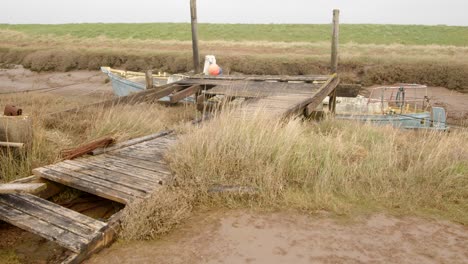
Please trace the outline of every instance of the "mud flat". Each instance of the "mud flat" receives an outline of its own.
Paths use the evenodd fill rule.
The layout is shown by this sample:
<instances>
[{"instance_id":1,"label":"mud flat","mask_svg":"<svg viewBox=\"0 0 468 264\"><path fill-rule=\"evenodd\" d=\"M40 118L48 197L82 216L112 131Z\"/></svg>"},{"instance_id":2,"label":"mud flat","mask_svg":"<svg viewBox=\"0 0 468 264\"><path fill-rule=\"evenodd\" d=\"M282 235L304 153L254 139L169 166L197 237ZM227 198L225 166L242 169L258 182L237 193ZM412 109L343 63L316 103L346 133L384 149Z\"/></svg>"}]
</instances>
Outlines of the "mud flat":
<instances>
[{"instance_id":1,"label":"mud flat","mask_svg":"<svg viewBox=\"0 0 468 264\"><path fill-rule=\"evenodd\" d=\"M454 223L411 217L396 217L383 214L377 214L344 220L331 217L326 214L311 216L295 213L284 212L276 213L264 213L243 210L235 211L199 213L174 232L158 241L122 243L117 244L97 255L87 262L95 264L108 263L276 263L447 263L466 263L468 259L468 228Z\"/></svg>"},{"instance_id":2,"label":"mud flat","mask_svg":"<svg viewBox=\"0 0 468 264\"><path fill-rule=\"evenodd\" d=\"M89 96L112 95L111 83L106 82L107 76L99 71L84 71L58 72L45 72L39 73L28 70L19 65L13 65L7 69L0 69L0 95L15 92L23 92L50 93L65 96Z\"/></svg>"}]
</instances>

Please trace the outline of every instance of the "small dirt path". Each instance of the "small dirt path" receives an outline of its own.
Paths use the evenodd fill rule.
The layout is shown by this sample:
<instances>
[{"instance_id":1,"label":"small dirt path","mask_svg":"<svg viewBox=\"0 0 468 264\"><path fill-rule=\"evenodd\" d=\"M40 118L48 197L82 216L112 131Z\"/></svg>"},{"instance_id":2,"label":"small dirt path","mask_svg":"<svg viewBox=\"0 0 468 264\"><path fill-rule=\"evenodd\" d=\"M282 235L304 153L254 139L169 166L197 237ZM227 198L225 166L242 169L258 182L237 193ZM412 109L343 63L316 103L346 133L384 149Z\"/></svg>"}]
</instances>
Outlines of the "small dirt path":
<instances>
[{"instance_id":1,"label":"small dirt path","mask_svg":"<svg viewBox=\"0 0 468 264\"><path fill-rule=\"evenodd\" d=\"M468 227L447 222L410 217L399 218L381 214L360 217L351 221L340 221L327 216L309 216L296 213L261 213L243 210L237 211L200 213L190 219L183 225L172 233L158 241L146 242L119 243L95 256L85 263L101 264L108 263L270 263L439 263L468 263Z\"/></svg>"}]
</instances>

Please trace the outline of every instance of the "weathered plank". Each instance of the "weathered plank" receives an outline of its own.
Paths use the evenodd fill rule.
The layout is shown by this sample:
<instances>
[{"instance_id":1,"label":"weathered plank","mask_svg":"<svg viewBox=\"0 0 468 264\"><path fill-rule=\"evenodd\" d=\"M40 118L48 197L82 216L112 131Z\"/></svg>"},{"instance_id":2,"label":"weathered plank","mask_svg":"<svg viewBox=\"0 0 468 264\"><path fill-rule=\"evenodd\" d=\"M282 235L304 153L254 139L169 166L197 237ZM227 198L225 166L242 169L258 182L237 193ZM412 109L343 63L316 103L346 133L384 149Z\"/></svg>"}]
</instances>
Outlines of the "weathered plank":
<instances>
[{"instance_id":1,"label":"weathered plank","mask_svg":"<svg viewBox=\"0 0 468 264\"><path fill-rule=\"evenodd\" d=\"M150 135L130 140L120 143L118 143L114 145L107 148L103 148L94 150L91 155L96 155L122 148L127 147L147 141L162 137L170 134L174 131L168 130L168 131L164 131L160 132Z\"/></svg>"},{"instance_id":2,"label":"weathered plank","mask_svg":"<svg viewBox=\"0 0 468 264\"><path fill-rule=\"evenodd\" d=\"M33 204L21 198L21 196L9 195L0 195L0 203L5 204L20 211L25 214L28 214L56 226L89 240L93 239L96 234L96 229L90 227L84 224L75 221L69 217L59 214L56 211L45 208L37 204ZM56 208L61 206L55 205Z\"/></svg>"},{"instance_id":3,"label":"weathered plank","mask_svg":"<svg viewBox=\"0 0 468 264\"><path fill-rule=\"evenodd\" d=\"M99 166L95 165L101 163L92 163L89 161L82 163L78 161L65 161L59 164L58 164L60 168L64 168L64 169L77 172L81 174L84 174L101 179L113 184L120 185L127 187L128 189L135 190L140 192L149 193L154 189L149 186L154 183L140 177L135 177L132 175L126 174L121 170L119 170L123 172L109 170L106 166Z\"/></svg>"},{"instance_id":4,"label":"weathered plank","mask_svg":"<svg viewBox=\"0 0 468 264\"><path fill-rule=\"evenodd\" d=\"M58 227L47 222L25 213L3 203L0 203L0 219L27 231L31 232L54 242L74 252L80 252L90 241L80 236Z\"/></svg>"},{"instance_id":5,"label":"weathered plank","mask_svg":"<svg viewBox=\"0 0 468 264\"><path fill-rule=\"evenodd\" d=\"M0 184L0 194L22 193L36 193L45 190L48 186L44 183L11 183L9 184Z\"/></svg>"},{"instance_id":6,"label":"weathered plank","mask_svg":"<svg viewBox=\"0 0 468 264\"><path fill-rule=\"evenodd\" d=\"M113 153L112 156L113 160L124 164L131 164L132 166L144 169L165 175L166 175L170 176L171 174L166 164L163 162L156 160L149 161L136 158L137 157L131 156L121 155L117 153Z\"/></svg>"},{"instance_id":7,"label":"weathered plank","mask_svg":"<svg viewBox=\"0 0 468 264\"><path fill-rule=\"evenodd\" d=\"M102 228L106 225L105 223L94 219L85 215L81 214L69 209L63 207L44 199L42 199L34 195L23 194L19 195L14 195L24 200L28 201L30 203L40 207L44 208L68 218L74 221L85 225L95 230L98 230Z\"/></svg>"},{"instance_id":8,"label":"weathered plank","mask_svg":"<svg viewBox=\"0 0 468 264\"><path fill-rule=\"evenodd\" d=\"M201 86L199 85L194 85L190 87L178 92L173 94L169 96L170 100L170 103L174 104L185 98L194 94L201 90Z\"/></svg>"},{"instance_id":9,"label":"weathered plank","mask_svg":"<svg viewBox=\"0 0 468 264\"><path fill-rule=\"evenodd\" d=\"M158 184L160 180L160 176L153 172L135 167L119 163L114 160L110 159L103 159L99 160L87 160L82 162L78 161L69 164L74 166L78 166L84 169L89 170L93 169L110 176L111 180L115 176L119 178L115 180L118 180L131 185L139 189L144 190L147 192L151 192L154 188L150 187L154 184Z\"/></svg>"},{"instance_id":10,"label":"weathered plank","mask_svg":"<svg viewBox=\"0 0 468 264\"><path fill-rule=\"evenodd\" d=\"M102 197L111 200L124 204L127 204L131 202L136 198L141 198L141 196L137 196L123 192L120 190L115 190L107 182L103 185L99 183L94 179L75 177L74 176L59 172L45 168L38 168L32 171L34 174L39 176L62 184L70 187Z\"/></svg>"}]
</instances>

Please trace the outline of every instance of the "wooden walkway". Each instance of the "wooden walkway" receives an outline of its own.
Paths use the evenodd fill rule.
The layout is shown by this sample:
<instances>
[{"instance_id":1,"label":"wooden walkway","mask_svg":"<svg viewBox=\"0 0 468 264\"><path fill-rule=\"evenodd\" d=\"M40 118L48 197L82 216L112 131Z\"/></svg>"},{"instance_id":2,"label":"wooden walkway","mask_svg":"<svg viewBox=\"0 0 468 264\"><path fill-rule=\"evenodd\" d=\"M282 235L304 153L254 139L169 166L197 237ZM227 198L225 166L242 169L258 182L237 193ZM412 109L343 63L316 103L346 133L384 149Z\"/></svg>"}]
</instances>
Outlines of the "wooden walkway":
<instances>
[{"instance_id":1,"label":"wooden walkway","mask_svg":"<svg viewBox=\"0 0 468 264\"><path fill-rule=\"evenodd\" d=\"M234 78L194 78L181 81L177 84L184 85L198 85L202 87L202 96L199 103L205 103L210 97L214 96L221 95L231 100L239 97L246 98L245 102L236 112L235 117L249 118L260 112L271 117L287 117L294 114L302 114L303 110L307 107L314 109L328 96L334 92L339 83L339 78L335 75L319 75L315 76L279 77L270 76L256 77L251 76Z\"/></svg>"},{"instance_id":2,"label":"wooden walkway","mask_svg":"<svg viewBox=\"0 0 468 264\"><path fill-rule=\"evenodd\" d=\"M33 170L34 174L48 180L55 182L114 201L124 204L129 204L136 199L145 199L155 192L171 179L171 173L163 158L167 150L176 140L175 136L162 132L159 137L142 142L108 151L100 155L65 161ZM0 194L0 219L25 230L36 234L56 243L72 252L64 263L80 263L84 258L106 246L112 241L117 231L120 218L119 213L106 222L99 221L30 194Z\"/></svg>"}]
</instances>

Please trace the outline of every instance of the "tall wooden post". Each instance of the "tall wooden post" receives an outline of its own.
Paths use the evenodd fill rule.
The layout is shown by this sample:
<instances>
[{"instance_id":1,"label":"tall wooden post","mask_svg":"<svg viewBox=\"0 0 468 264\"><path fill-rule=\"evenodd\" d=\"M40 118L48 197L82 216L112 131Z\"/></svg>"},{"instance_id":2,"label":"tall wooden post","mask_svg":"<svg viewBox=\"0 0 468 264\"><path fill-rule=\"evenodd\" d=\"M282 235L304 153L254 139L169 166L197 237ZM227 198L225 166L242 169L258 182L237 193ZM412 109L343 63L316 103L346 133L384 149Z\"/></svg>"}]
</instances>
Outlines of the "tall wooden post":
<instances>
[{"instance_id":1,"label":"tall wooden post","mask_svg":"<svg viewBox=\"0 0 468 264\"><path fill-rule=\"evenodd\" d=\"M198 38L197 21L197 17L196 0L190 0L191 14L191 22L192 36L193 56L194 70L197 75L200 71L200 62L198 44Z\"/></svg>"},{"instance_id":2,"label":"tall wooden post","mask_svg":"<svg viewBox=\"0 0 468 264\"><path fill-rule=\"evenodd\" d=\"M338 67L338 56L339 36L339 16L340 12L338 9L334 9L336 10L333 10L333 27L332 40L331 61L331 69L332 73L337 73Z\"/></svg>"},{"instance_id":3,"label":"tall wooden post","mask_svg":"<svg viewBox=\"0 0 468 264\"><path fill-rule=\"evenodd\" d=\"M338 9L334 9L336 10L333 10L333 28L332 37L331 58L331 73L336 74L338 70L338 57L339 35L339 16L340 12ZM336 87L335 89L329 96L329 109L334 115L336 108L336 96L337 98Z\"/></svg>"},{"instance_id":4,"label":"tall wooden post","mask_svg":"<svg viewBox=\"0 0 468 264\"><path fill-rule=\"evenodd\" d=\"M146 85L146 89L149 89L153 88L153 79L152 70L147 70L149 71L146 71L145 75Z\"/></svg>"}]
</instances>

